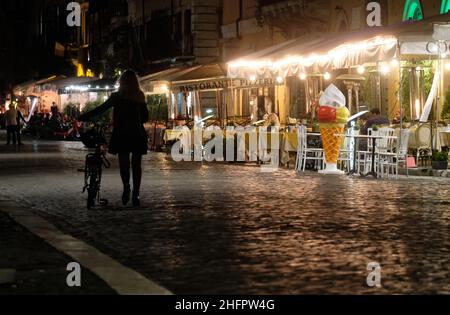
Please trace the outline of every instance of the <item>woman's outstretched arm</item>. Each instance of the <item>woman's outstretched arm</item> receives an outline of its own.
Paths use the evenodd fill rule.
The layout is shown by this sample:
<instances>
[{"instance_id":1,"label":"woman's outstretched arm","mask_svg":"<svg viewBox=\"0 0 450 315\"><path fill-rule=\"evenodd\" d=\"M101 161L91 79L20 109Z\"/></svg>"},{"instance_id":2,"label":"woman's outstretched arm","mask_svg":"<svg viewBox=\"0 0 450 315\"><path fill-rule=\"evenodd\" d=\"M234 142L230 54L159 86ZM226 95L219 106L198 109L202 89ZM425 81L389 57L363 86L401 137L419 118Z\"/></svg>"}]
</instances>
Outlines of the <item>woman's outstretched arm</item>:
<instances>
[{"instance_id":1,"label":"woman's outstretched arm","mask_svg":"<svg viewBox=\"0 0 450 315\"><path fill-rule=\"evenodd\" d=\"M80 121L84 122L89 121L98 116L111 109L115 104L114 98L115 99L114 93L107 101L98 107L91 111L80 116L79 121Z\"/></svg>"}]
</instances>

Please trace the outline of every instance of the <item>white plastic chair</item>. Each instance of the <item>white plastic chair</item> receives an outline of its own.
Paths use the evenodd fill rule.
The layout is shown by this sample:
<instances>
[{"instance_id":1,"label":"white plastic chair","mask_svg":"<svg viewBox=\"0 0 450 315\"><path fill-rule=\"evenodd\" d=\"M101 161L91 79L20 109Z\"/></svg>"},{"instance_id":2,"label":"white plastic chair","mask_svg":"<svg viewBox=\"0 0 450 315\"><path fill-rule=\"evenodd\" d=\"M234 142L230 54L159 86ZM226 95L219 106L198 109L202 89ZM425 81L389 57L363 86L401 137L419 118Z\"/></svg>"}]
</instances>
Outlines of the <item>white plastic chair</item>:
<instances>
[{"instance_id":1,"label":"white plastic chair","mask_svg":"<svg viewBox=\"0 0 450 315\"><path fill-rule=\"evenodd\" d=\"M380 153L380 160L381 176L383 177L393 175L398 179L399 173L399 169L400 163L404 165L406 169L407 176L409 176L409 172L407 160L408 160L408 149L409 139L411 134L409 130L405 129L400 131L400 134L396 144L395 152ZM384 171L387 170L387 172Z\"/></svg>"},{"instance_id":2,"label":"white plastic chair","mask_svg":"<svg viewBox=\"0 0 450 315\"><path fill-rule=\"evenodd\" d=\"M382 137L387 137L385 138L379 139L377 142L377 152L380 153L390 152L395 146L395 140L391 138L395 137L395 129L389 128L380 128L379 131L379 136Z\"/></svg>"},{"instance_id":3,"label":"white plastic chair","mask_svg":"<svg viewBox=\"0 0 450 315\"><path fill-rule=\"evenodd\" d=\"M358 171L360 171L361 173L361 165L363 169L362 174L366 174L371 171L372 163L371 164L372 160L373 143L373 139L369 138L367 141L367 149L365 150L358 150L357 159ZM367 132L368 137L369 136L377 136L379 135L379 131L374 131L371 127ZM376 160L375 162L375 166L377 169Z\"/></svg>"},{"instance_id":4,"label":"white plastic chair","mask_svg":"<svg viewBox=\"0 0 450 315\"><path fill-rule=\"evenodd\" d=\"M352 136L359 136L359 131L353 129L355 128L348 128L345 135L343 145L340 152L340 156L338 162L338 164L342 167L340 168L344 168L349 172L351 171L353 167L353 163L354 147L356 144L355 138L352 138Z\"/></svg>"},{"instance_id":5,"label":"white plastic chair","mask_svg":"<svg viewBox=\"0 0 450 315\"><path fill-rule=\"evenodd\" d=\"M312 160L316 162L316 166L321 169L323 169L324 159L324 153L323 149L313 148L308 148L308 139L307 128L304 126L298 126L298 148L296 166L296 172L298 173L302 171L305 172L306 170L306 165L308 160Z\"/></svg>"},{"instance_id":6,"label":"white plastic chair","mask_svg":"<svg viewBox=\"0 0 450 315\"><path fill-rule=\"evenodd\" d=\"M373 148L373 141L376 141L375 158L375 168L378 172L377 173L381 172L380 165L380 155L394 152L395 144L395 140L391 139L395 134L395 130L391 128L381 128L376 131L372 129L368 129L368 136L378 136L382 138L378 139L373 139L369 138L368 143L368 150L360 152L360 156L362 155L364 159L363 163L364 167L364 173L367 173L371 171L376 171L371 169L372 168Z\"/></svg>"}]
</instances>

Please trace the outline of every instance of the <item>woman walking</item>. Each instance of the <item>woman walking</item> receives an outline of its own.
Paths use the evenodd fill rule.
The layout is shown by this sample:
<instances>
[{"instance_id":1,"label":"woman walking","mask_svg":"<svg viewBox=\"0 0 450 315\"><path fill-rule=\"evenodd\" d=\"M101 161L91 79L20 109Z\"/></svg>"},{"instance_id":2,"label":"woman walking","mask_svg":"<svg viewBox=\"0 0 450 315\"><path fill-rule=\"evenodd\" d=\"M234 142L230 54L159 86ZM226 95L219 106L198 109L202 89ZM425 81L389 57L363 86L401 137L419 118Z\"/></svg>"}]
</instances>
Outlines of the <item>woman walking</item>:
<instances>
[{"instance_id":1,"label":"woman walking","mask_svg":"<svg viewBox=\"0 0 450 315\"><path fill-rule=\"evenodd\" d=\"M120 85L119 91L113 94L105 103L94 110L81 116L79 121L88 121L97 116L113 108L113 131L110 145L109 146L109 153L119 157L120 172L124 188L122 199L123 205L127 205L130 200L131 189L130 182L130 155L131 157L131 166L133 178L133 195L132 201L134 206L140 207L140 190L142 174L142 156L147 154L148 148L148 137L144 125L149 119L149 113L146 105L145 96L140 87L136 73L130 70L126 70L122 75L119 81Z\"/></svg>"}]
</instances>

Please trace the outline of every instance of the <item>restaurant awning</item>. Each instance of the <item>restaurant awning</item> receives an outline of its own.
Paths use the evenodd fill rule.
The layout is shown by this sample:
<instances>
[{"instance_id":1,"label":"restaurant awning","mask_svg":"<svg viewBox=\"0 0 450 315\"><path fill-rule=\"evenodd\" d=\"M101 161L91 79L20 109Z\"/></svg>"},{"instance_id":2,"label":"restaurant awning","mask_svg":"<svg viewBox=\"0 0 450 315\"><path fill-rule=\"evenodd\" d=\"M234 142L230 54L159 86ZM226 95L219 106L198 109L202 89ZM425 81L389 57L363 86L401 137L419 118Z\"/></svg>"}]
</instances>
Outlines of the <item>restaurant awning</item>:
<instances>
[{"instance_id":1,"label":"restaurant awning","mask_svg":"<svg viewBox=\"0 0 450 315\"><path fill-rule=\"evenodd\" d=\"M32 83L28 88L28 90L23 93L28 94L25 96L34 97L40 97L43 93L47 92L56 93L57 89L56 84L61 80L62 80L66 79L66 77L62 75L53 75L53 76L46 78L42 79Z\"/></svg>"},{"instance_id":2,"label":"restaurant awning","mask_svg":"<svg viewBox=\"0 0 450 315\"><path fill-rule=\"evenodd\" d=\"M203 65L192 69L173 80L171 86L173 91L184 92L202 91L211 90L217 90L222 89L228 87L229 78L227 80L227 72L223 64L216 63L216 64Z\"/></svg>"},{"instance_id":3,"label":"restaurant awning","mask_svg":"<svg viewBox=\"0 0 450 315\"><path fill-rule=\"evenodd\" d=\"M181 92L200 90L218 89L223 88L222 81L227 80L227 72L222 64L210 64L208 65L200 65L187 68L173 68L156 73L140 78L140 82L143 89L146 93L153 94L164 94L168 92L172 89L176 93L178 89Z\"/></svg>"},{"instance_id":4,"label":"restaurant awning","mask_svg":"<svg viewBox=\"0 0 450 315\"><path fill-rule=\"evenodd\" d=\"M197 81L222 78L226 77L227 72L226 71L224 65L216 63L217 64L211 64L203 65L191 68L188 72L184 73L176 78L173 82L184 82Z\"/></svg>"},{"instance_id":5,"label":"restaurant awning","mask_svg":"<svg viewBox=\"0 0 450 315\"><path fill-rule=\"evenodd\" d=\"M450 41L450 24L434 24L433 31L431 34L421 35L409 35L399 36L398 41L399 39L400 52L402 56L416 56L425 55L429 56L434 57L438 55L440 50L445 49L444 55L448 53L448 48L445 43L438 44L439 41Z\"/></svg>"},{"instance_id":6,"label":"restaurant awning","mask_svg":"<svg viewBox=\"0 0 450 315\"><path fill-rule=\"evenodd\" d=\"M96 93L99 92L103 92L107 93L116 91L118 87L117 84L117 80L112 78L101 79L89 78L83 77L85 78L74 78L63 80L58 82L58 86L59 94L68 94L81 93L92 92Z\"/></svg>"},{"instance_id":7,"label":"restaurant awning","mask_svg":"<svg viewBox=\"0 0 450 315\"><path fill-rule=\"evenodd\" d=\"M141 86L143 90L146 94L165 94L169 92L169 86L173 80L187 72L191 71L192 68L173 68L165 70L159 72L150 74L139 79Z\"/></svg>"},{"instance_id":8,"label":"restaurant awning","mask_svg":"<svg viewBox=\"0 0 450 315\"><path fill-rule=\"evenodd\" d=\"M341 35L332 34L326 37L321 36L303 37L281 44L233 61L229 63L228 74L229 78L270 78L294 76L304 73L322 73L327 70L348 68L370 63L388 61L399 57L399 48L408 43L415 43L420 46L433 40L434 24L449 21L450 14L421 21L407 22L387 27L379 27L369 28L363 31L346 33ZM430 53L422 49L421 54ZM401 51L405 54L406 50Z\"/></svg>"},{"instance_id":9,"label":"restaurant awning","mask_svg":"<svg viewBox=\"0 0 450 315\"><path fill-rule=\"evenodd\" d=\"M70 86L75 86L87 84L89 82L93 82L91 81L97 80L97 78L83 77L69 77L71 78L66 78L56 81L53 83L56 87L58 90L63 89Z\"/></svg>"},{"instance_id":10,"label":"restaurant awning","mask_svg":"<svg viewBox=\"0 0 450 315\"><path fill-rule=\"evenodd\" d=\"M67 78L64 76L59 75L55 75L44 79L42 79L36 82L35 85L39 86L42 85L49 84L59 80Z\"/></svg>"},{"instance_id":11,"label":"restaurant awning","mask_svg":"<svg viewBox=\"0 0 450 315\"><path fill-rule=\"evenodd\" d=\"M36 82L37 81L32 80L31 81L27 81L19 84L13 87L14 94L16 95L28 97L29 96L35 96L36 94L35 90Z\"/></svg>"}]
</instances>

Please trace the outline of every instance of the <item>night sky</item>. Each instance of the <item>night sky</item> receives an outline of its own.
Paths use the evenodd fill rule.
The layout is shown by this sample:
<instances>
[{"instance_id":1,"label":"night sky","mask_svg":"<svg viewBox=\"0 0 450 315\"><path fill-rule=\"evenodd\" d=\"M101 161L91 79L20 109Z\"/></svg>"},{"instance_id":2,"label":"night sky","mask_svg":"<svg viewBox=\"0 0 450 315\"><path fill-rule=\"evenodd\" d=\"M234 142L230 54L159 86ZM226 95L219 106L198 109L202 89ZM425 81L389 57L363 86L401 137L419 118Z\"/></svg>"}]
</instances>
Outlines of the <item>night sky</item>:
<instances>
[{"instance_id":1,"label":"night sky","mask_svg":"<svg viewBox=\"0 0 450 315\"><path fill-rule=\"evenodd\" d=\"M70 60L79 60L86 61L97 58L90 53L76 49L80 46L79 27L68 27L66 20L68 12L66 8L68 0L5 0L1 2L0 19L0 29L5 30L0 33L1 46L0 51L0 90L3 95L9 91L12 86L18 83L34 79L40 79L54 74L75 75L74 66ZM126 0L111 1L95 0L90 2L89 13L99 11L105 20L96 23L99 29L100 22L104 25L109 23L108 16L100 12L103 8L107 8L111 11L124 15L126 14ZM55 43L60 43L67 50L58 56L55 52ZM98 40L99 45L104 44ZM67 48L76 48L71 50Z\"/></svg>"}]
</instances>

